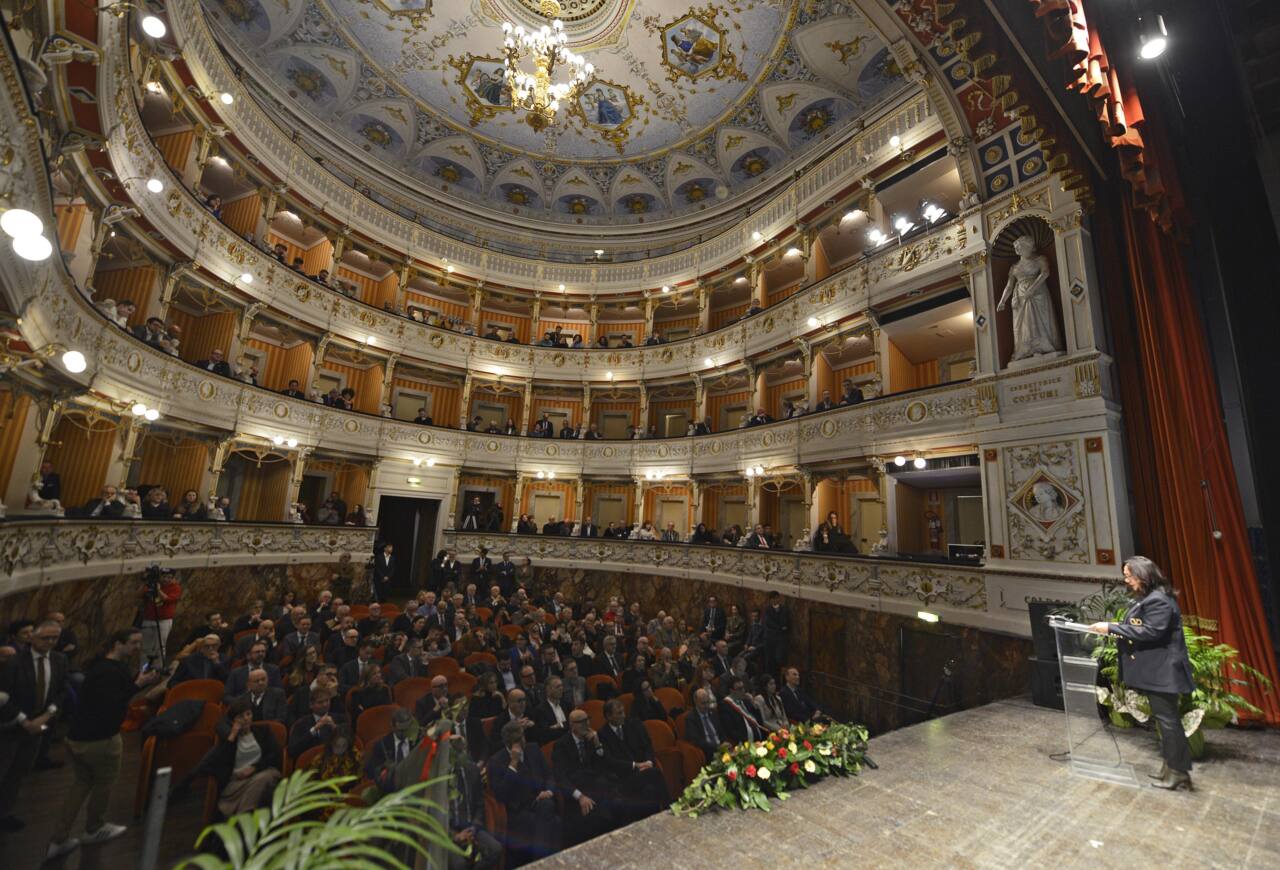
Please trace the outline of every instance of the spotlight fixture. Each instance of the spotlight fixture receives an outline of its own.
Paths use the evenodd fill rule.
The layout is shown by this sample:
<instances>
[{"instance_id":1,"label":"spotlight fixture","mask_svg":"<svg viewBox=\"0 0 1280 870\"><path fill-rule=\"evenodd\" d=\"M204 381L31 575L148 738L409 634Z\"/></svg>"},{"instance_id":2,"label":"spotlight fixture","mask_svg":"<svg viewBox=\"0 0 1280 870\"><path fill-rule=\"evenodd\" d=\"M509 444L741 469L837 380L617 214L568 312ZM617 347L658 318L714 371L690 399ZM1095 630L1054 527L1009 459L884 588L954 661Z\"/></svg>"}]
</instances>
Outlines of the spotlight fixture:
<instances>
[{"instance_id":1,"label":"spotlight fixture","mask_svg":"<svg viewBox=\"0 0 1280 870\"><path fill-rule=\"evenodd\" d=\"M148 421L155 422L160 416L160 412L156 409L148 408L143 416Z\"/></svg>"},{"instance_id":2,"label":"spotlight fixture","mask_svg":"<svg viewBox=\"0 0 1280 870\"><path fill-rule=\"evenodd\" d=\"M42 261L48 258L52 252L52 244L42 235L32 235L13 239L11 245L14 252L23 259L30 261Z\"/></svg>"},{"instance_id":3,"label":"spotlight fixture","mask_svg":"<svg viewBox=\"0 0 1280 870\"><path fill-rule=\"evenodd\" d=\"M883 244L888 240L888 236L882 232L879 228L872 228L868 233L868 240L874 245L879 246Z\"/></svg>"},{"instance_id":4,"label":"spotlight fixture","mask_svg":"<svg viewBox=\"0 0 1280 870\"><path fill-rule=\"evenodd\" d=\"M219 94L219 99L222 104L228 106L234 104L234 96L230 93L225 91Z\"/></svg>"},{"instance_id":5,"label":"spotlight fixture","mask_svg":"<svg viewBox=\"0 0 1280 870\"><path fill-rule=\"evenodd\" d=\"M922 214L925 220L931 225L946 215L946 211L933 203L924 202Z\"/></svg>"},{"instance_id":6,"label":"spotlight fixture","mask_svg":"<svg viewBox=\"0 0 1280 870\"><path fill-rule=\"evenodd\" d=\"M70 372L74 374L83 372L87 367L87 362L85 356L80 351L74 350L68 350L62 354L61 360L64 367Z\"/></svg>"},{"instance_id":7,"label":"spotlight fixture","mask_svg":"<svg viewBox=\"0 0 1280 870\"><path fill-rule=\"evenodd\" d=\"M713 367L714 365L712 358L706 357L703 362L704 362L704 366L709 367Z\"/></svg>"},{"instance_id":8,"label":"spotlight fixture","mask_svg":"<svg viewBox=\"0 0 1280 870\"><path fill-rule=\"evenodd\" d=\"M148 81L145 86L146 91L153 94L159 94L163 92L162 85L157 81Z\"/></svg>"},{"instance_id":9,"label":"spotlight fixture","mask_svg":"<svg viewBox=\"0 0 1280 870\"><path fill-rule=\"evenodd\" d=\"M406 478L406 482L412 486L416 486L421 483L421 479L415 476L411 476Z\"/></svg>"},{"instance_id":10,"label":"spotlight fixture","mask_svg":"<svg viewBox=\"0 0 1280 870\"><path fill-rule=\"evenodd\" d=\"M890 136L889 142L890 146L895 148L900 147L901 143L901 137L896 134Z\"/></svg>"},{"instance_id":11,"label":"spotlight fixture","mask_svg":"<svg viewBox=\"0 0 1280 870\"><path fill-rule=\"evenodd\" d=\"M145 404L139 402L132 405L131 409L132 415L140 417L146 414L147 408Z\"/></svg>"},{"instance_id":12,"label":"spotlight fixture","mask_svg":"<svg viewBox=\"0 0 1280 870\"><path fill-rule=\"evenodd\" d=\"M246 272L239 275L239 280L243 283L247 285L252 283L253 277L251 273Z\"/></svg>"},{"instance_id":13,"label":"spotlight fixture","mask_svg":"<svg viewBox=\"0 0 1280 870\"><path fill-rule=\"evenodd\" d=\"M595 248L594 253L597 257L600 257L604 255L605 251L602 249L596 249Z\"/></svg>"},{"instance_id":14,"label":"spotlight fixture","mask_svg":"<svg viewBox=\"0 0 1280 870\"><path fill-rule=\"evenodd\" d=\"M748 280L745 276L739 276L735 279L734 284L739 285L746 284Z\"/></svg>"},{"instance_id":15,"label":"spotlight fixture","mask_svg":"<svg viewBox=\"0 0 1280 870\"><path fill-rule=\"evenodd\" d=\"M927 461L924 457L917 456L913 461L913 467L918 470L924 470L927 466Z\"/></svg>"},{"instance_id":16,"label":"spotlight fixture","mask_svg":"<svg viewBox=\"0 0 1280 870\"><path fill-rule=\"evenodd\" d=\"M285 440L286 446L292 449L297 447L298 443L297 439L293 438L289 438Z\"/></svg>"},{"instance_id":17,"label":"spotlight fixture","mask_svg":"<svg viewBox=\"0 0 1280 870\"><path fill-rule=\"evenodd\" d=\"M762 233L758 230L752 232L751 236L753 241L759 242L764 238Z\"/></svg>"},{"instance_id":18,"label":"spotlight fixture","mask_svg":"<svg viewBox=\"0 0 1280 870\"><path fill-rule=\"evenodd\" d=\"M793 258L801 255L802 251L798 248L793 246L794 247L790 247L785 251L784 256L788 258Z\"/></svg>"},{"instance_id":19,"label":"spotlight fixture","mask_svg":"<svg viewBox=\"0 0 1280 870\"><path fill-rule=\"evenodd\" d=\"M865 216L865 213L860 209L855 208L845 213L841 218L841 224L849 221L856 220L861 217Z\"/></svg>"},{"instance_id":20,"label":"spotlight fixture","mask_svg":"<svg viewBox=\"0 0 1280 870\"><path fill-rule=\"evenodd\" d=\"M670 287L667 285L663 285L660 291L664 294L668 294L670 291Z\"/></svg>"},{"instance_id":21,"label":"spotlight fixture","mask_svg":"<svg viewBox=\"0 0 1280 870\"><path fill-rule=\"evenodd\" d=\"M904 467L907 462L906 457L902 455L896 455L893 461L897 467Z\"/></svg>"},{"instance_id":22,"label":"spotlight fixture","mask_svg":"<svg viewBox=\"0 0 1280 870\"><path fill-rule=\"evenodd\" d=\"M759 465L754 466L748 466L745 471L745 476L749 478L761 477L764 473L764 468Z\"/></svg>"},{"instance_id":23,"label":"spotlight fixture","mask_svg":"<svg viewBox=\"0 0 1280 870\"><path fill-rule=\"evenodd\" d=\"M167 33L167 27L164 21L155 15L147 15L141 19L141 30L149 37L155 39L162 39Z\"/></svg>"},{"instance_id":24,"label":"spotlight fixture","mask_svg":"<svg viewBox=\"0 0 1280 870\"><path fill-rule=\"evenodd\" d=\"M158 194L164 191L164 183L156 178L150 178L146 183L146 187L150 192Z\"/></svg>"},{"instance_id":25,"label":"spotlight fixture","mask_svg":"<svg viewBox=\"0 0 1280 870\"><path fill-rule=\"evenodd\" d=\"M612 381L614 377L614 373L611 371L606 371L605 376L606 381Z\"/></svg>"},{"instance_id":26,"label":"spotlight fixture","mask_svg":"<svg viewBox=\"0 0 1280 870\"><path fill-rule=\"evenodd\" d=\"M904 235L912 229L916 225L905 216L898 216L894 222L894 227L897 231L899 235Z\"/></svg>"},{"instance_id":27,"label":"spotlight fixture","mask_svg":"<svg viewBox=\"0 0 1280 870\"><path fill-rule=\"evenodd\" d=\"M274 446L279 446L283 445L284 441L284 437L280 435L276 435L271 439Z\"/></svg>"},{"instance_id":28,"label":"spotlight fixture","mask_svg":"<svg viewBox=\"0 0 1280 870\"><path fill-rule=\"evenodd\" d=\"M371 335L365 335L365 345L373 345L375 342L375 336Z\"/></svg>"},{"instance_id":29,"label":"spotlight fixture","mask_svg":"<svg viewBox=\"0 0 1280 870\"><path fill-rule=\"evenodd\" d=\"M917 612L917 618L924 622L933 623L939 622L939 617L937 614L927 611L922 610Z\"/></svg>"},{"instance_id":30,"label":"spotlight fixture","mask_svg":"<svg viewBox=\"0 0 1280 870\"><path fill-rule=\"evenodd\" d=\"M816 328L821 324L817 317L811 315L807 320L807 325L811 328Z\"/></svg>"},{"instance_id":31,"label":"spotlight fixture","mask_svg":"<svg viewBox=\"0 0 1280 870\"><path fill-rule=\"evenodd\" d=\"M558 286L558 290L561 292L565 292L566 288L565 284L561 283Z\"/></svg>"},{"instance_id":32,"label":"spotlight fixture","mask_svg":"<svg viewBox=\"0 0 1280 870\"><path fill-rule=\"evenodd\" d=\"M25 209L16 208L6 210L0 217L0 228L13 239L42 235L44 229L42 220L34 213Z\"/></svg>"},{"instance_id":33,"label":"spotlight fixture","mask_svg":"<svg viewBox=\"0 0 1280 870\"><path fill-rule=\"evenodd\" d=\"M1139 19L1139 55L1144 60L1152 60L1163 54L1168 44L1168 35L1162 16L1157 14L1150 17Z\"/></svg>"},{"instance_id":34,"label":"spotlight fixture","mask_svg":"<svg viewBox=\"0 0 1280 870\"><path fill-rule=\"evenodd\" d=\"M541 470L537 472L536 477L541 480L546 478L546 473Z\"/></svg>"}]
</instances>

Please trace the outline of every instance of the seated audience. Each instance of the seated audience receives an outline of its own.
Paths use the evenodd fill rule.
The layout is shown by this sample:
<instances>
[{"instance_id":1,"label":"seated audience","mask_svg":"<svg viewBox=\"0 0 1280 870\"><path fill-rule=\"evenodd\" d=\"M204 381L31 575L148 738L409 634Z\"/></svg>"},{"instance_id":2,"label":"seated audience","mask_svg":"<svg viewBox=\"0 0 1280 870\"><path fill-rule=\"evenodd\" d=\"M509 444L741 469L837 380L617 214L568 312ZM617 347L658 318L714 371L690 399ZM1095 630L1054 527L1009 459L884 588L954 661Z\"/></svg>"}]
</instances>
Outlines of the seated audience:
<instances>
[{"instance_id":1,"label":"seated audience","mask_svg":"<svg viewBox=\"0 0 1280 870\"><path fill-rule=\"evenodd\" d=\"M571 846L613 829L619 824L613 808L617 800L617 792L601 741L590 725L588 714L582 710L574 710L570 715L570 732L556 741L552 754L552 763L556 785L566 796L567 811L564 816L563 823L566 845Z\"/></svg>"},{"instance_id":2,"label":"seated audience","mask_svg":"<svg viewBox=\"0 0 1280 870\"><path fill-rule=\"evenodd\" d=\"M141 518L151 520L173 520L174 513L167 499L167 494L163 487L154 486L147 490L146 496L141 505Z\"/></svg>"},{"instance_id":3,"label":"seated audience","mask_svg":"<svg viewBox=\"0 0 1280 870\"><path fill-rule=\"evenodd\" d=\"M200 499L198 492L191 488L184 493L181 500L174 508L173 518L181 520L204 521L209 519L206 505Z\"/></svg>"},{"instance_id":4,"label":"seated audience","mask_svg":"<svg viewBox=\"0 0 1280 870\"><path fill-rule=\"evenodd\" d=\"M671 800L650 738L642 721L628 717L622 700L612 699L605 703L606 724L599 735L606 761L612 772L619 798L619 808L626 822L635 821L661 811Z\"/></svg>"},{"instance_id":5,"label":"seated audience","mask_svg":"<svg viewBox=\"0 0 1280 870\"><path fill-rule=\"evenodd\" d=\"M225 683L228 677L228 672L220 660L219 650L222 645L222 638L216 633L209 633L195 642L195 648L187 655L180 658L176 669L170 680L170 687L189 680L210 679Z\"/></svg>"},{"instance_id":6,"label":"seated audience","mask_svg":"<svg viewBox=\"0 0 1280 870\"><path fill-rule=\"evenodd\" d=\"M507 837L505 845L514 865L523 864L552 854L559 848L560 834L556 805L556 783L538 746L526 747L525 729L517 722L509 722L496 730L500 749L491 755L487 763L487 779L495 798L504 808L507 819Z\"/></svg>"},{"instance_id":7,"label":"seated audience","mask_svg":"<svg viewBox=\"0 0 1280 870\"><path fill-rule=\"evenodd\" d=\"M290 730L288 745L288 752L291 757L296 758L308 749L321 745L327 741L331 732L337 725L346 723L345 717L341 712L335 713L330 705L336 697L334 689L321 685L310 691L308 701L309 712L297 718Z\"/></svg>"},{"instance_id":8,"label":"seated audience","mask_svg":"<svg viewBox=\"0 0 1280 870\"><path fill-rule=\"evenodd\" d=\"M215 727L215 745L192 772L192 776L209 775L218 783L218 810L224 817L251 811L270 803L272 792L280 779L283 766L282 752L270 728L255 723L253 709L248 699L238 698L228 706L225 717Z\"/></svg>"},{"instance_id":9,"label":"seated audience","mask_svg":"<svg viewBox=\"0 0 1280 870\"><path fill-rule=\"evenodd\" d=\"M224 358L223 352L219 349L212 349L207 359L201 360L195 363L196 366L212 373L226 377L231 377L232 373L230 365Z\"/></svg>"}]
</instances>

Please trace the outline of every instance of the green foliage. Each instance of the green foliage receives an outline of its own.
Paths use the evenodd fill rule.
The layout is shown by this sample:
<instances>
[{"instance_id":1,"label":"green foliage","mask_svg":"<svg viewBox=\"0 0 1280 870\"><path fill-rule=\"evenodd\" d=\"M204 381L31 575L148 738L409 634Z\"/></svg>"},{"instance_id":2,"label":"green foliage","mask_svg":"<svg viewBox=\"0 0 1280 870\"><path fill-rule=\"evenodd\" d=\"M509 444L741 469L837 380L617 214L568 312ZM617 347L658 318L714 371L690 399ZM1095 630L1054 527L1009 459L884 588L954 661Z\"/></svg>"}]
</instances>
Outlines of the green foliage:
<instances>
[{"instance_id":1,"label":"green foliage","mask_svg":"<svg viewBox=\"0 0 1280 870\"><path fill-rule=\"evenodd\" d=\"M196 842L197 848L216 838L227 858L202 853L177 864L178 870L190 867L202 870L329 870L361 868L391 868L409 870L403 856L421 855L438 846L456 854L460 851L432 811L439 807L424 795L437 781L421 782L387 795L369 806L350 807L344 788L356 779L350 776L316 781L313 771L298 771L277 785L270 806L235 816L203 830Z\"/></svg>"},{"instance_id":2,"label":"green foliage","mask_svg":"<svg viewBox=\"0 0 1280 870\"><path fill-rule=\"evenodd\" d=\"M671 808L674 814L693 817L715 808L728 808L770 810L770 797L786 800L790 788L807 788L809 782L831 775L842 776L855 775L861 768L867 736L865 727L843 723L823 724L806 723L772 733L765 740L722 747L720 755L702 768Z\"/></svg>"}]
</instances>

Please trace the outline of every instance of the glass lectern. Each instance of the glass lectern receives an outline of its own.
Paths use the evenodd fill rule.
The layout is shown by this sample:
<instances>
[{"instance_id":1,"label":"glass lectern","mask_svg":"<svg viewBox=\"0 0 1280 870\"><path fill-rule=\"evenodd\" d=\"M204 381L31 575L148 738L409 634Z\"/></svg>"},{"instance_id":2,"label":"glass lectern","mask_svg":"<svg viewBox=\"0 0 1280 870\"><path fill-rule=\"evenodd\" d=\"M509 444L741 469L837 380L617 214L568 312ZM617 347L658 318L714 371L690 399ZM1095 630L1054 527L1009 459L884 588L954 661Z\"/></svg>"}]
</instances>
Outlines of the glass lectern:
<instances>
[{"instance_id":1,"label":"glass lectern","mask_svg":"<svg viewBox=\"0 0 1280 870\"><path fill-rule=\"evenodd\" d=\"M1075 775L1122 785L1139 786L1132 765L1123 761L1117 741L1111 733L1107 722L1099 716L1096 683L1098 664L1091 651L1102 641L1101 636L1090 631L1087 625L1071 622L1062 617L1052 616L1048 620L1055 631L1061 678L1071 772Z\"/></svg>"}]
</instances>

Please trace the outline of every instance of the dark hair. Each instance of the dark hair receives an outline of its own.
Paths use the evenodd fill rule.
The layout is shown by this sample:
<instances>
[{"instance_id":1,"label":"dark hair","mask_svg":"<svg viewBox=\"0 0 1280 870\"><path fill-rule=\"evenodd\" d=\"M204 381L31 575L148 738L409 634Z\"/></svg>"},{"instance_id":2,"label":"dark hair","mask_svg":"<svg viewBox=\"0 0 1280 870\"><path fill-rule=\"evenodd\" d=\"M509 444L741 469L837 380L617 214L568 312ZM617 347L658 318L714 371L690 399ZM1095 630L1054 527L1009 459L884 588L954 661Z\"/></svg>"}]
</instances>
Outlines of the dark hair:
<instances>
[{"instance_id":1,"label":"dark hair","mask_svg":"<svg viewBox=\"0 0 1280 870\"><path fill-rule=\"evenodd\" d=\"M108 649L112 648L116 645L121 644L127 644L133 635L142 633L141 629L137 627L126 627L128 628L119 629L115 631L110 635Z\"/></svg>"},{"instance_id":2,"label":"dark hair","mask_svg":"<svg viewBox=\"0 0 1280 870\"><path fill-rule=\"evenodd\" d=\"M1158 566L1151 560L1144 556L1132 556L1124 562L1124 567L1128 569L1130 575L1139 581L1139 594L1145 596L1157 588L1166 593L1171 593L1171 587L1169 581Z\"/></svg>"},{"instance_id":3,"label":"dark hair","mask_svg":"<svg viewBox=\"0 0 1280 870\"><path fill-rule=\"evenodd\" d=\"M524 727L519 723L511 720L502 727L501 737L504 747L510 748L518 743L523 743L524 739Z\"/></svg>"},{"instance_id":4,"label":"dark hair","mask_svg":"<svg viewBox=\"0 0 1280 870\"><path fill-rule=\"evenodd\" d=\"M230 721L247 712L252 711L253 707L251 700L247 697L241 696L231 701L226 712L226 718Z\"/></svg>"},{"instance_id":5,"label":"dark hair","mask_svg":"<svg viewBox=\"0 0 1280 870\"><path fill-rule=\"evenodd\" d=\"M619 709L625 709L622 701L616 698L607 701L604 706L604 711L606 715L610 715Z\"/></svg>"}]
</instances>

